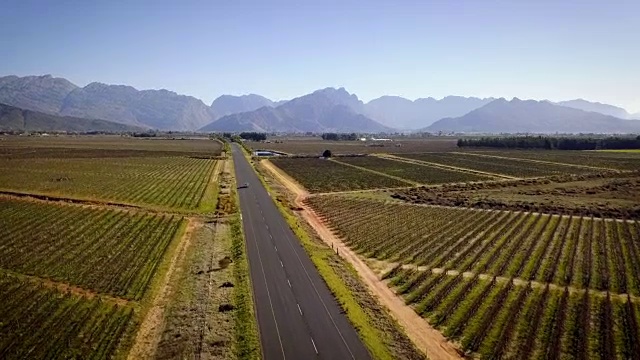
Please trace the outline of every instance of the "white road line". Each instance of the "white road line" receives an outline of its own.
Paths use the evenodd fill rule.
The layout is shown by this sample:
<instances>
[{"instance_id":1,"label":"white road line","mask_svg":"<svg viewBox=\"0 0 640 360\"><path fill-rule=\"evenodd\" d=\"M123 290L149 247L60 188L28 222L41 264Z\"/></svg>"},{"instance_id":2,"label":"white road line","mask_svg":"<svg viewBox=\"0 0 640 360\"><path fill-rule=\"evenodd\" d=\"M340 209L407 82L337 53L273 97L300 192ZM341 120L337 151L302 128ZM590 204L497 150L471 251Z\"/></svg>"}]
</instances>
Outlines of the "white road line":
<instances>
[{"instance_id":1,"label":"white road line","mask_svg":"<svg viewBox=\"0 0 640 360\"><path fill-rule=\"evenodd\" d=\"M288 278L287 281L290 288L293 286L291 284Z\"/></svg>"},{"instance_id":2,"label":"white road line","mask_svg":"<svg viewBox=\"0 0 640 360\"><path fill-rule=\"evenodd\" d=\"M328 316L346 348L351 356L351 358L355 360L355 357L342 333L338 327L333 317L329 311L327 306L320 295L318 290L312 280L298 253L292 243L288 236L286 236L287 232L281 222L280 225L281 229L285 235L285 238L287 238L287 242L290 246L304 271L306 276L308 279L316 294L316 295L322 304Z\"/></svg>"},{"instance_id":3,"label":"white road line","mask_svg":"<svg viewBox=\"0 0 640 360\"><path fill-rule=\"evenodd\" d=\"M312 337L311 340L313 346L316 353L317 355L318 353L318 351L314 341Z\"/></svg>"},{"instance_id":4,"label":"white road line","mask_svg":"<svg viewBox=\"0 0 640 360\"><path fill-rule=\"evenodd\" d=\"M276 246L274 245L275 250L277 253L278 250Z\"/></svg>"},{"instance_id":5,"label":"white road line","mask_svg":"<svg viewBox=\"0 0 640 360\"><path fill-rule=\"evenodd\" d=\"M272 235L270 232L269 235L270 239L273 239Z\"/></svg>"},{"instance_id":6,"label":"white road line","mask_svg":"<svg viewBox=\"0 0 640 360\"><path fill-rule=\"evenodd\" d=\"M284 267L282 261L280 261L281 267Z\"/></svg>"},{"instance_id":7,"label":"white road line","mask_svg":"<svg viewBox=\"0 0 640 360\"><path fill-rule=\"evenodd\" d=\"M301 308L299 304L297 304L297 305L300 315L302 315L302 311Z\"/></svg>"},{"instance_id":8,"label":"white road line","mask_svg":"<svg viewBox=\"0 0 640 360\"><path fill-rule=\"evenodd\" d=\"M258 255L263 276L263 278L270 306L274 323L276 327L276 331L280 345L283 357L283 359L286 359L282 341L280 334L278 325L275 314L271 297L263 264L259 249L255 235L255 231L249 215L249 222L252 232L253 238L256 248Z\"/></svg>"}]
</instances>

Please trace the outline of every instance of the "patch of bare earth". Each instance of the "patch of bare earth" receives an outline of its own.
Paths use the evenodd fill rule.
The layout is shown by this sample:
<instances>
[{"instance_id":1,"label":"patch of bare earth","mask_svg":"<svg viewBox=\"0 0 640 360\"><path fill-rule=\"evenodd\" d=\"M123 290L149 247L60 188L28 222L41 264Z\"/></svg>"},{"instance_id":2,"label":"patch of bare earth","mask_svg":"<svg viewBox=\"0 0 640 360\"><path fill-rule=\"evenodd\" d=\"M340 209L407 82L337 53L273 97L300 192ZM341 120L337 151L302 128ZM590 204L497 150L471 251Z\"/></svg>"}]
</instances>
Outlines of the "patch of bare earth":
<instances>
[{"instance_id":1,"label":"patch of bare earth","mask_svg":"<svg viewBox=\"0 0 640 360\"><path fill-rule=\"evenodd\" d=\"M176 278L181 269L181 265L190 245L192 236L196 229L202 226L202 223L193 219L188 219L188 223L185 231L175 251L155 297L152 301L151 307L145 316L136 335L133 345L128 355L128 359L133 360L151 358L155 352L162 331L165 310L174 290L173 284L171 280Z\"/></svg>"},{"instance_id":2,"label":"patch of bare earth","mask_svg":"<svg viewBox=\"0 0 640 360\"><path fill-rule=\"evenodd\" d=\"M302 202L308 193L305 189L267 160L262 160L261 164L279 181L290 191L296 195L295 205L299 213L325 243L333 247L337 247L339 255L350 263L358 274L361 280L369 290L386 309L402 328L412 342L431 359L462 359L459 350L438 331L429 325L427 321L421 317L387 286L366 263L337 237L333 234L317 215Z\"/></svg>"},{"instance_id":3,"label":"patch of bare earth","mask_svg":"<svg viewBox=\"0 0 640 360\"><path fill-rule=\"evenodd\" d=\"M175 296L165 316L164 324L154 359L229 359L234 358L233 277L233 264L231 260L229 226L223 219L212 223L207 223L194 234L192 247L186 259L187 265L178 282Z\"/></svg>"}]
</instances>

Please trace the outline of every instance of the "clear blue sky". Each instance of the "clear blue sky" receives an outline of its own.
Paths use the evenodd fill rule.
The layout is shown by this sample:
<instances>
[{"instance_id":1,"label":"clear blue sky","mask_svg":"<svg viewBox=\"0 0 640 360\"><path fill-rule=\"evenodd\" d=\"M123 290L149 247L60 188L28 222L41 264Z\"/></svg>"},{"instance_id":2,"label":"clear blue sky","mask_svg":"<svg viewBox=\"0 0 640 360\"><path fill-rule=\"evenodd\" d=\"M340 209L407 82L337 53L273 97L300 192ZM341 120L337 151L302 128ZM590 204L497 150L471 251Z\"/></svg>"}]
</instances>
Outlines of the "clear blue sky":
<instances>
[{"instance_id":1,"label":"clear blue sky","mask_svg":"<svg viewBox=\"0 0 640 360\"><path fill-rule=\"evenodd\" d=\"M640 1L446 1L257 1L53 1L3 0L0 9L0 75L51 74L64 77L81 86L93 81L131 85L139 89L164 88L197 97L208 103L221 94L257 93L275 99L286 99L328 86L343 86L365 100L388 94L411 98L452 95L512 97L563 100L579 97L622 106L633 112L640 112Z\"/></svg>"}]
</instances>

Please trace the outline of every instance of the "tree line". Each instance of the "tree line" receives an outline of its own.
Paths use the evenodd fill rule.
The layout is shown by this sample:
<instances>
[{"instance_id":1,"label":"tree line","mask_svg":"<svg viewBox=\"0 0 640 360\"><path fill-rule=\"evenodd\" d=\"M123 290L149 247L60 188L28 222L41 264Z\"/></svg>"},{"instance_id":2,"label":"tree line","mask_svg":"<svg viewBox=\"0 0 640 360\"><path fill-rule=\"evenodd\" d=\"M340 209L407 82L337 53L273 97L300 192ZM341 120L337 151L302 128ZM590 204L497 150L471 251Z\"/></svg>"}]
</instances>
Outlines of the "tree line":
<instances>
[{"instance_id":1,"label":"tree line","mask_svg":"<svg viewBox=\"0 0 640 360\"><path fill-rule=\"evenodd\" d=\"M485 137L473 139L459 139L457 143L457 147L479 147L502 148L533 149L579 150L616 149L640 149L640 136L635 137L609 137L603 138L581 137L560 137L538 136L514 136L512 137Z\"/></svg>"},{"instance_id":2,"label":"tree line","mask_svg":"<svg viewBox=\"0 0 640 360\"><path fill-rule=\"evenodd\" d=\"M346 134L342 133L338 134L339 133L324 133L322 134L322 138L323 140L342 141L355 141L357 138L357 134L355 133Z\"/></svg>"}]
</instances>

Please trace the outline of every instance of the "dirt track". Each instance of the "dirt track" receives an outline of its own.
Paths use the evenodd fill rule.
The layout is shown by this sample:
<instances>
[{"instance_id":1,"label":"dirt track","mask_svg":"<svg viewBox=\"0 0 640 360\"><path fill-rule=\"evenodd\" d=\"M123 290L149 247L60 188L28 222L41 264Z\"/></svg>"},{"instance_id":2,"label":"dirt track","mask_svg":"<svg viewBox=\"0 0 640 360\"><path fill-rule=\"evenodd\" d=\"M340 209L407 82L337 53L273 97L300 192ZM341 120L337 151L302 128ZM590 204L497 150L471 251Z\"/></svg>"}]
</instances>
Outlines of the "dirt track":
<instances>
[{"instance_id":1,"label":"dirt track","mask_svg":"<svg viewBox=\"0 0 640 360\"><path fill-rule=\"evenodd\" d=\"M296 195L296 205L304 210L299 212L305 220L311 225L325 243L339 247L339 254L354 267L363 282L400 325L413 343L431 359L461 359L457 348L452 344L438 331L432 327L398 296L380 279L372 269L327 228L317 215L302 202L309 194L305 189L267 160L262 160L261 163L288 189Z\"/></svg>"}]
</instances>

